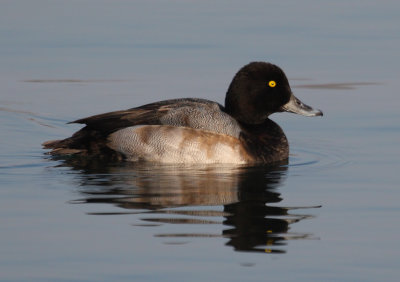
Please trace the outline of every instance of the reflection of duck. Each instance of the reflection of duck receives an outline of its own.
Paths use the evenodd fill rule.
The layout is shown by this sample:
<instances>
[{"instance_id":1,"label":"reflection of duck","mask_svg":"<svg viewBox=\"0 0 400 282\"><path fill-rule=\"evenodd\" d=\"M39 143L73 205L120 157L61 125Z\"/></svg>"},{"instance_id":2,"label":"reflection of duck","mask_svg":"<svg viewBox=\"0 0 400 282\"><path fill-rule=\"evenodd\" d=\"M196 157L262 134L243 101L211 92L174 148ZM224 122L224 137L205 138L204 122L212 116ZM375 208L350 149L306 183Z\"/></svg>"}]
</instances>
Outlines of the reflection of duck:
<instances>
[{"instance_id":1,"label":"reflection of duck","mask_svg":"<svg viewBox=\"0 0 400 282\"><path fill-rule=\"evenodd\" d=\"M63 140L44 142L44 148L53 149L52 154L68 154L105 156L113 158L125 158L132 161L143 160L165 163L233 163L237 164L254 163L268 163L288 159L288 142L281 128L267 117L271 114L283 111L292 112L308 116L322 116L322 111L315 110L299 101L293 94L285 74L280 68L272 64L263 62L253 62L243 67L234 77L227 91L224 107L218 103L202 99L193 98L162 101L127 110L112 112L77 120L74 122L87 125L71 137Z\"/></svg>"},{"instance_id":2,"label":"reflection of duck","mask_svg":"<svg viewBox=\"0 0 400 282\"><path fill-rule=\"evenodd\" d=\"M249 170L244 174L238 187L239 201L224 206L224 211L228 214L223 224L233 228L224 230L223 235L231 239L226 244L234 247L238 251L253 251L275 253L281 253L285 251L281 250L273 247L284 245L289 238L304 238L310 236L306 234L288 235L289 225L302 219L307 218L307 216L290 214L291 208L275 206L270 206L271 203L276 203L281 202L280 193L276 192L276 187L280 186L282 177L286 171L287 167L276 167L272 170L259 169Z\"/></svg>"},{"instance_id":3,"label":"reflection of duck","mask_svg":"<svg viewBox=\"0 0 400 282\"><path fill-rule=\"evenodd\" d=\"M93 202L102 201L115 204L126 209L142 209L154 210L186 206L214 206L237 202L237 187L239 180L241 171L244 169L239 166L212 166L208 165L186 166L154 165L146 163L142 163L138 167L125 162L125 166L114 167L107 171L107 175L116 175L115 179L109 179L110 182L100 180L101 186L97 186L98 181L94 178L85 179L79 184L86 188L82 192L91 196L100 195L100 199L91 197L85 201ZM104 199L104 194L111 196Z\"/></svg>"},{"instance_id":4,"label":"reflection of duck","mask_svg":"<svg viewBox=\"0 0 400 282\"><path fill-rule=\"evenodd\" d=\"M106 212L99 212L91 214L142 214L141 220L148 223L143 225L180 224L186 227L187 232L179 233L158 233L154 236L170 238L207 237L221 236L229 238L227 245L233 246L235 250L246 251L256 251L285 252L279 246L292 236L287 233L291 223L301 220L306 216L290 215L290 208L279 207L275 204L281 201L280 194L277 190L286 173L287 166L261 167L221 166L186 166L152 165L145 162L139 166L125 162L124 165L114 166L92 169L79 167L81 174L79 178L81 191L85 198L72 202L79 203L108 203L126 210L114 213ZM222 224L229 227L220 234L214 234L197 232L191 232L191 224ZM270 207L271 202L276 205Z\"/></svg>"}]
</instances>

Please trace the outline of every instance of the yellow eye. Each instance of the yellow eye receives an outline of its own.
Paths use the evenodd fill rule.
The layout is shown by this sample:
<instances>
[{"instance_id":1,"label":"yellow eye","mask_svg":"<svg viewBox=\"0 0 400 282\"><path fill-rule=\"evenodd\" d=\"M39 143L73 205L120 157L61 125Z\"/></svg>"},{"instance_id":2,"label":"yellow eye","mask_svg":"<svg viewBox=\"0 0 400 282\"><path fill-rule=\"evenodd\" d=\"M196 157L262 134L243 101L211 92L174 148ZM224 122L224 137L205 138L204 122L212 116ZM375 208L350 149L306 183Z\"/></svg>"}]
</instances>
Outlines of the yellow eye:
<instances>
[{"instance_id":1,"label":"yellow eye","mask_svg":"<svg viewBox=\"0 0 400 282\"><path fill-rule=\"evenodd\" d=\"M273 88L274 87L276 86L276 82L272 80L268 82L268 85Z\"/></svg>"}]
</instances>

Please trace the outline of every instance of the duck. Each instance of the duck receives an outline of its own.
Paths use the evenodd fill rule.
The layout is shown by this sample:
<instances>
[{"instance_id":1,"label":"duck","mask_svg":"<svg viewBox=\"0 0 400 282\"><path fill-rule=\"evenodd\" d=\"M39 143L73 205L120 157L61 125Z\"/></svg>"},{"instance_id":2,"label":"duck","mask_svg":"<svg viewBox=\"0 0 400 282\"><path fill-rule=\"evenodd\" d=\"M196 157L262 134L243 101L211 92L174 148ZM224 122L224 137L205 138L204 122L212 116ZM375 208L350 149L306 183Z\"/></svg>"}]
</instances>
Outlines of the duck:
<instances>
[{"instance_id":1,"label":"duck","mask_svg":"<svg viewBox=\"0 0 400 282\"><path fill-rule=\"evenodd\" d=\"M289 143L281 127L269 118L271 114L279 112L288 112L310 117L323 115L322 111L308 106L294 96L284 71L278 66L268 62L251 62L241 68L234 76L226 92L225 106L213 101L199 98L182 98L160 101L125 110L113 111L69 122L86 125L67 139L47 141L42 144L44 149L51 149L48 153L52 155L90 157L137 162L142 161L159 163L194 164L269 164L289 159Z\"/></svg>"}]
</instances>

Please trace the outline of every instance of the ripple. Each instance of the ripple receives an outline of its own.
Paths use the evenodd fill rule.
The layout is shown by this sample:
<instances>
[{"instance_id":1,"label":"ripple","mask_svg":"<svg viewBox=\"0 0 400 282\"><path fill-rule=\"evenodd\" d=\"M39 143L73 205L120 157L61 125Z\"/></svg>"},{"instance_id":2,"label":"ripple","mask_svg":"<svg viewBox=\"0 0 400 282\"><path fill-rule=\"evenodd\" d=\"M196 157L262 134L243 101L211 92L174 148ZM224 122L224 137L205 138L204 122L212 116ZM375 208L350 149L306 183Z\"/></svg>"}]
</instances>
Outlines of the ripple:
<instances>
[{"instance_id":1,"label":"ripple","mask_svg":"<svg viewBox=\"0 0 400 282\"><path fill-rule=\"evenodd\" d=\"M311 170L315 171L316 170L320 171L325 170L337 169L349 164L353 161L348 158L348 148L344 148L330 142L326 140L314 140L314 143L308 142L293 142L294 146L291 147L291 153L289 157L289 167L293 169L305 171Z\"/></svg>"},{"instance_id":2,"label":"ripple","mask_svg":"<svg viewBox=\"0 0 400 282\"><path fill-rule=\"evenodd\" d=\"M379 82L339 82L337 83L331 83L311 84L296 85L293 87L297 88L318 89L323 89L342 90L353 90L361 86L378 85L383 84Z\"/></svg>"}]
</instances>

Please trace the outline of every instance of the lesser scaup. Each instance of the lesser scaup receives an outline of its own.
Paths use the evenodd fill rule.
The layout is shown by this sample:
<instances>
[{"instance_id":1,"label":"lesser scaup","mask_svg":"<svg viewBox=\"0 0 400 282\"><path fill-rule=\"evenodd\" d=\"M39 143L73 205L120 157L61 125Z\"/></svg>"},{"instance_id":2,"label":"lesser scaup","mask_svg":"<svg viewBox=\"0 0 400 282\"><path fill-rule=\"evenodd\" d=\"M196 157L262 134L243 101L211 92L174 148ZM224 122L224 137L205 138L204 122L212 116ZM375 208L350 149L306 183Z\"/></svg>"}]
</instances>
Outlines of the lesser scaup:
<instances>
[{"instance_id":1,"label":"lesser scaup","mask_svg":"<svg viewBox=\"0 0 400 282\"><path fill-rule=\"evenodd\" d=\"M133 161L141 160L166 163L233 163L237 164L254 163L268 163L288 159L289 149L287 138L280 127L267 117L273 113L286 111L307 116L322 116L322 112L305 105L293 95L287 77L278 66L265 62L252 62L241 68L234 77L228 89L225 100L225 107L215 102L203 99L192 98L176 99L157 102L135 108L92 116L71 122L87 125L65 140L48 141L43 144L44 148L52 149L51 154L59 155L72 154L84 156L92 156L122 159Z\"/></svg>"}]
</instances>

